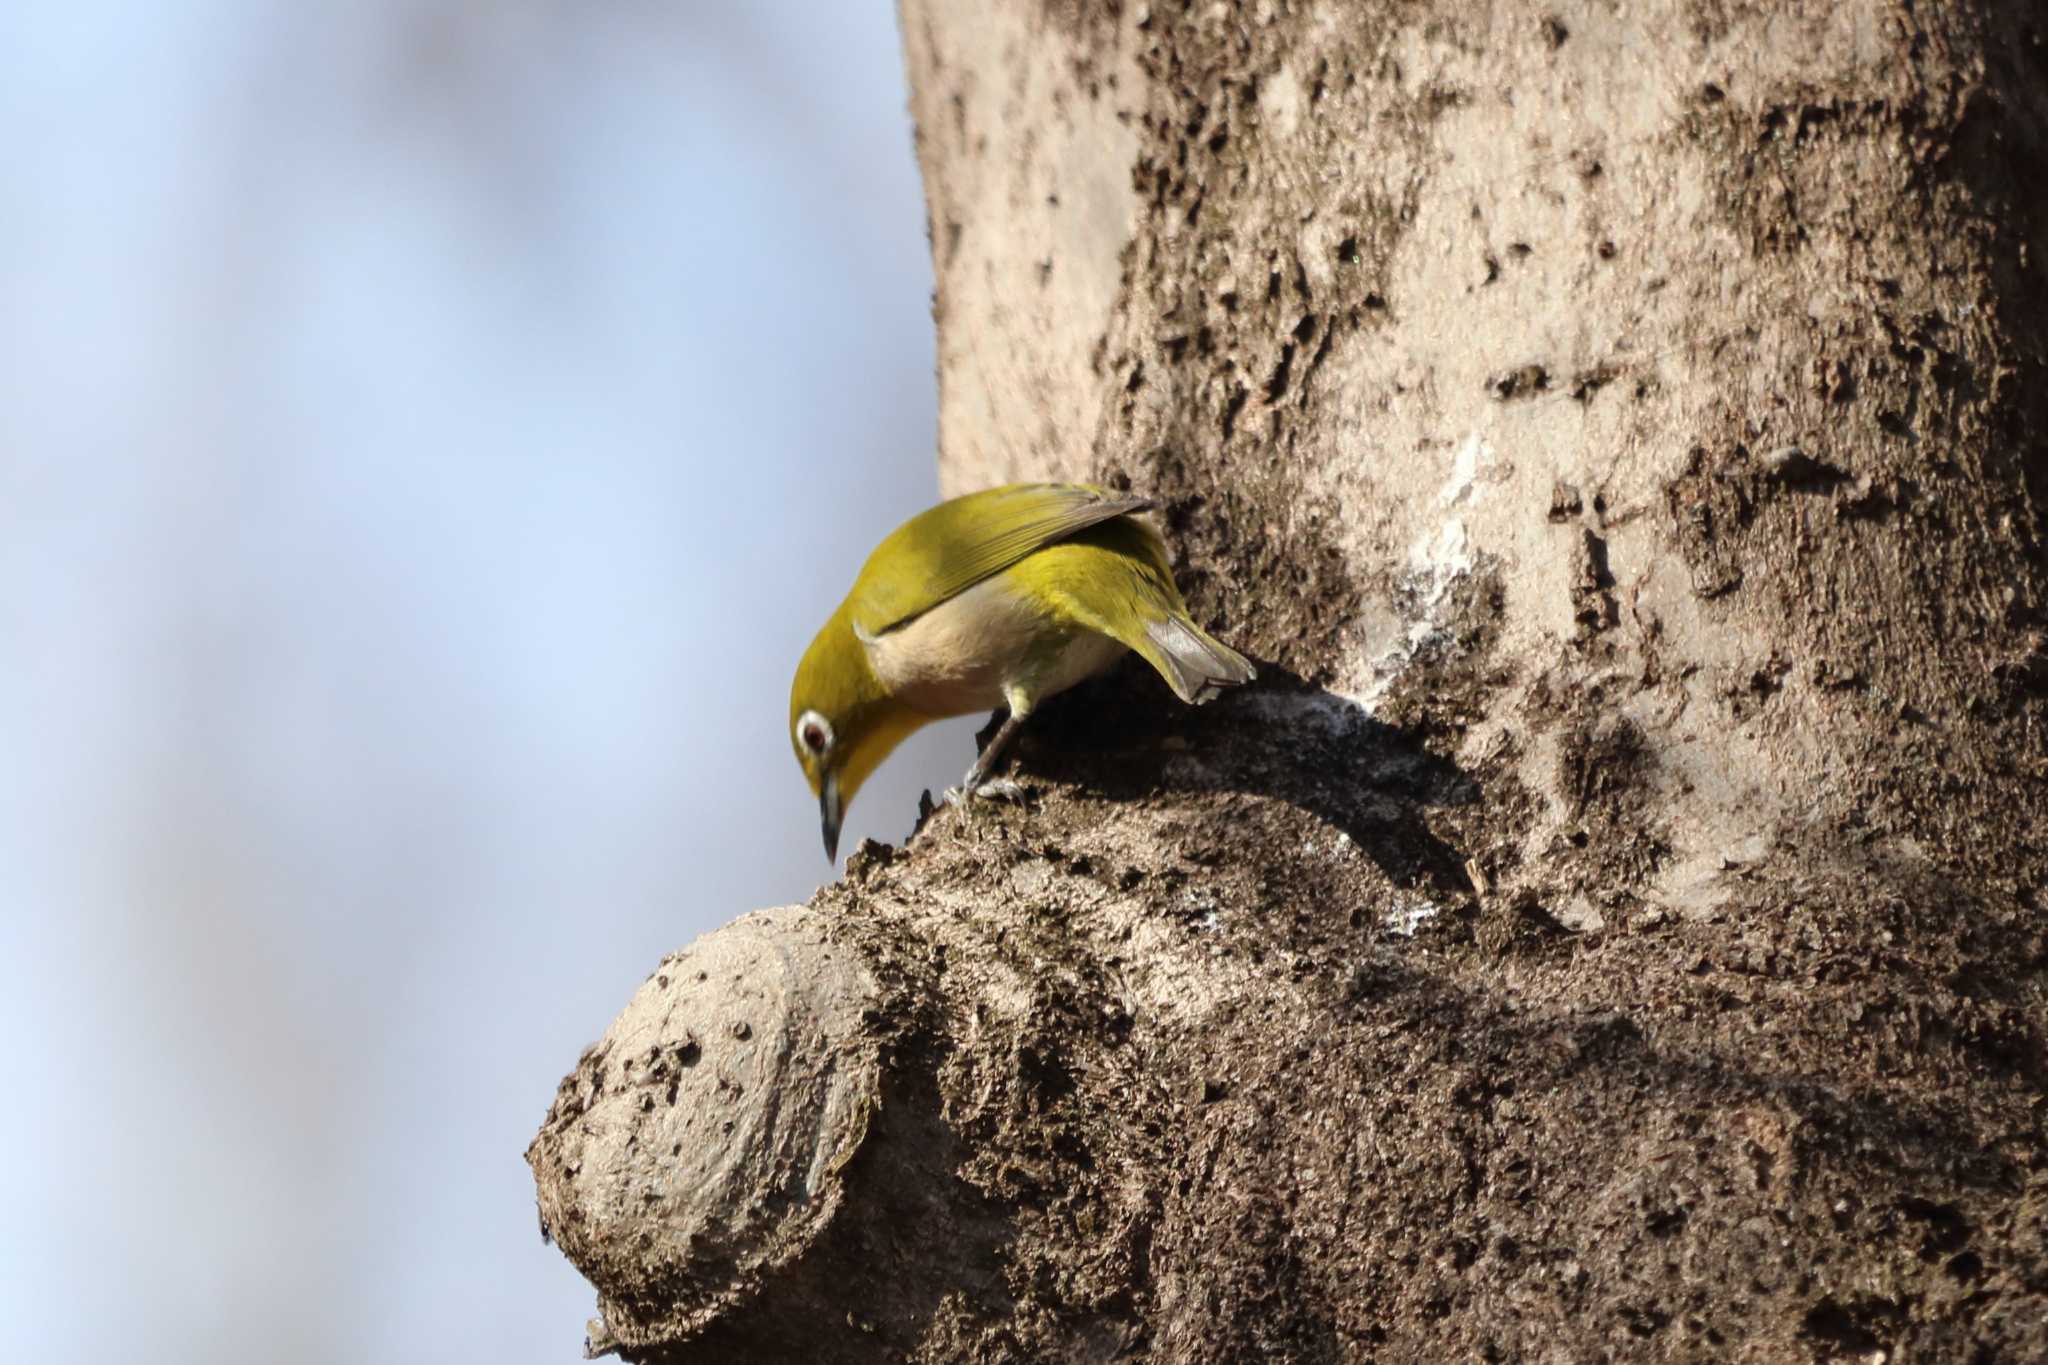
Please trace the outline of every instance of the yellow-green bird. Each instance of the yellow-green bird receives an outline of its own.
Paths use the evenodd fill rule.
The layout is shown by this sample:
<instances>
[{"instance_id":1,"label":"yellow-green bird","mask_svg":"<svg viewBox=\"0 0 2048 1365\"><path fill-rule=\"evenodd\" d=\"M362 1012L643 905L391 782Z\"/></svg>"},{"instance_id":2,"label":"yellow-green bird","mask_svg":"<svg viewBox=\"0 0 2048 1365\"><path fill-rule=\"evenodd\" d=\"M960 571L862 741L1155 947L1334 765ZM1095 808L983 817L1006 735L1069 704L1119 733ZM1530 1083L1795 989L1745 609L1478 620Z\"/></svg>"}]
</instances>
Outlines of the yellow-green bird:
<instances>
[{"instance_id":1,"label":"yellow-green bird","mask_svg":"<svg viewBox=\"0 0 2048 1365\"><path fill-rule=\"evenodd\" d=\"M1074 484L1015 484L959 497L933 507L900 526L873 550L843 602L813 639L796 672L790 698L791 742L820 809L827 858L834 858L844 811L869 775L903 739L932 720L1004 707L1009 715L962 781L963 798L981 787L1006 744L1039 702L1107 668L1128 648L1146 659L1182 700L1196 705L1256 675L1251 662L1195 625L1172 578L1166 550L1156 530L1136 516L1154 506L1150 500Z\"/></svg>"}]
</instances>

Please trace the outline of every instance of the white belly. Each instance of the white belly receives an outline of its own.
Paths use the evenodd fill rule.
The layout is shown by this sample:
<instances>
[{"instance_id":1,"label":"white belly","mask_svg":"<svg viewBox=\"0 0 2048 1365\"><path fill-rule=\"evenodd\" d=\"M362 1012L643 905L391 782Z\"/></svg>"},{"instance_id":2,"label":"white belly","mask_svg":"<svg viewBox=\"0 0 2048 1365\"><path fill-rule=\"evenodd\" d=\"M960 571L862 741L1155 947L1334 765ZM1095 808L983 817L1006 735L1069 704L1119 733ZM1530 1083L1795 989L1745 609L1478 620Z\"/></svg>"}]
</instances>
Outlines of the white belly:
<instances>
[{"instance_id":1,"label":"white belly","mask_svg":"<svg viewBox=\"0 0 2048 1365\"><path fill-rule=\"evenodd\" d=\"M1033 705L1105 669L1125 651L1121 643L1091 631L1057 625L1008 590L999 577L982 582L903 625L865 643L876 673L895 696L928 715L949 716L1008 707L1028 711Z\"/></svg>"}]
</instances>

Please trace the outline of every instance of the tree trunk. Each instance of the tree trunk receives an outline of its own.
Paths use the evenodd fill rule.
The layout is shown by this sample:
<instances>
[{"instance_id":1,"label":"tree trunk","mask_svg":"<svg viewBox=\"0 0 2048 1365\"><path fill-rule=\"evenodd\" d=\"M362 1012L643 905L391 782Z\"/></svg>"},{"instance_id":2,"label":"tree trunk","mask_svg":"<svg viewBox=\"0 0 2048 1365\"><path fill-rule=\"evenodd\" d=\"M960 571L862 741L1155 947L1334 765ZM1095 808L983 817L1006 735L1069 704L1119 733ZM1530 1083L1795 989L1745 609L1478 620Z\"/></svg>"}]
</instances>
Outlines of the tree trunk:
<instances>
[{"instance_id":1,"label":"tree trunk","mask_svg":"<svg viewBox=\"0 0 2048 1365\"><path fill-rule=\"evenodd\" d=\"M1020 744L1026 805L932 816L904 850L867 845L812 906L749 917L668 961L568 1079L531 1152L546 1226L600 1291L593 1346L644 1360L2048 1359L2048 772L2043 510L2048 495L2047 20L2035 0L1644 0L1133 3L902 0L938 287L943 479L952 491L1020 478L1092 478L1157 496L1196 615L1266 665L1257 688L1195 712L1134 666L1047 707Z\"/></svg>"}]
</instances>

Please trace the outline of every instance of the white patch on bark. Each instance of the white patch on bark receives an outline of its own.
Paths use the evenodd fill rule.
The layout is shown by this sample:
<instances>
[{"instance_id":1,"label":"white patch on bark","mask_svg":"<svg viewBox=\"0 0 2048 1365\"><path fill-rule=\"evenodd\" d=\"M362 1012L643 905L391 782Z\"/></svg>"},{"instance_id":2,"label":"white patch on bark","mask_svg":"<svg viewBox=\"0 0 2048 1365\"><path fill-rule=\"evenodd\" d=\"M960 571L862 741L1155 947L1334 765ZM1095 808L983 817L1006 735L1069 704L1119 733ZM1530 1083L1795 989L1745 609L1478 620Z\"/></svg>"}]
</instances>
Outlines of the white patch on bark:
<instances>
[{"instance_id":1,"label":"white patch on bark","mask_svg":"<svg viewBox=\"0 0 2048 1365\"><path fill-rule=\"evenodd\" d=\"M1471 573L1475 560L1463 517L1451 510L1476 508L1483 495L1481 471L1492 458L1492 449L1475 430L1458 446L1449 475L1437 494L1436 505L1443 514L1435 524L1427 527L1411 542L1406 571L1398 587L1407 628L1368 663L1366 688L1350 699L1371 714L1419 655L1443 636L1443 615L1455 586Z\"/></svg>"},{"instance_id":2,"label":"white patch on bark","mask_svg":"<svg viewBox=\"0 0 2048 1365\"><path fill-rule=\"evenodd\" d=\"M1381 923L1388 933L1401 937L1413 937L1423 925L1435 919L1440 914L1440 907L1421 897L1399 897L1392 903Z\"/></svg>"}]
</instances>

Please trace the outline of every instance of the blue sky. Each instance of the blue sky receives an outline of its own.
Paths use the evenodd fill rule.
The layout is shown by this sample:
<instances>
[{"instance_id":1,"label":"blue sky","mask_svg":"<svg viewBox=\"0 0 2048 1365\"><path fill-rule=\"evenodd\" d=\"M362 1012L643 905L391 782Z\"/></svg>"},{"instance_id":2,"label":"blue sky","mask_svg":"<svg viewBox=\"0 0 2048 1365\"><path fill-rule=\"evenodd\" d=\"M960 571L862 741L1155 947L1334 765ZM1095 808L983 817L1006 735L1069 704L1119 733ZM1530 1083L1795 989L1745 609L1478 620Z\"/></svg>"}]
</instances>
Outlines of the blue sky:
<instances>
[{"instance_id":1,"label":"blue sky","mask_svg":"<svg viewBox=\"0 0 2048 1365\"><path fill-rule=\"evenodd\" d=\"M0 1027L15 1112L0 1163L0 1355L10 1360L575 1361L591 1291L538 1236L522 1151L564 1072L662 954L746 909L803 899L829 873L784 730L789 669L874 539L936 496L930 271L891 5L385 0L279 6L249 0L75 1L0 13L0 814ZM862 793L845 840L906 833L919 788L955 782L971 757L971 720L914 740Z\"/></svg>"}]
</instances>

